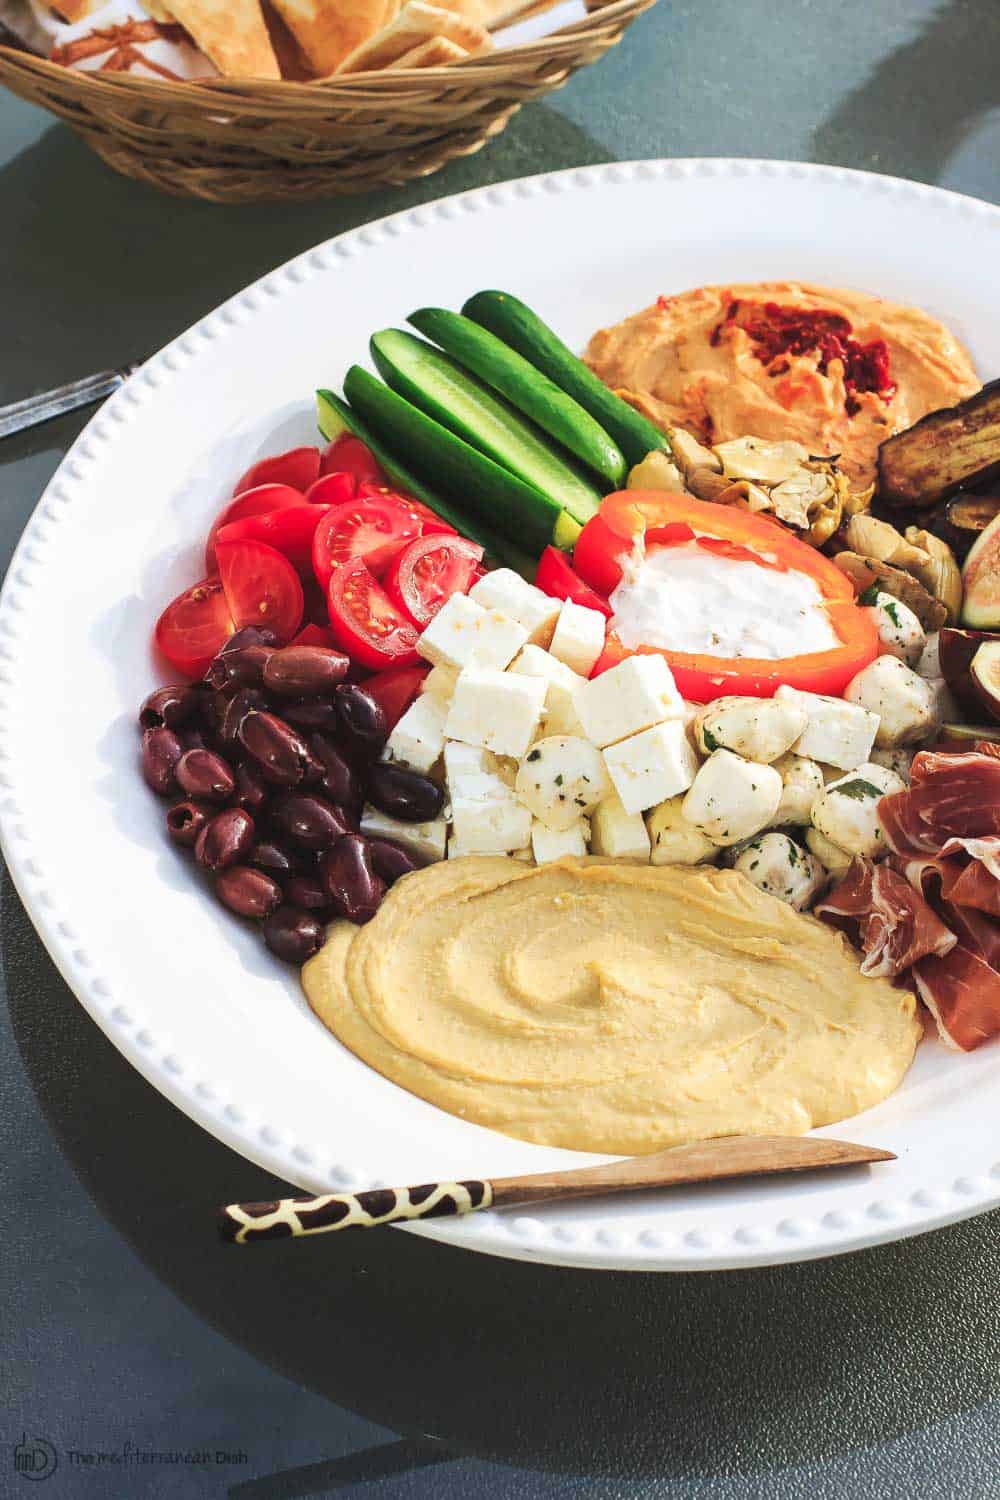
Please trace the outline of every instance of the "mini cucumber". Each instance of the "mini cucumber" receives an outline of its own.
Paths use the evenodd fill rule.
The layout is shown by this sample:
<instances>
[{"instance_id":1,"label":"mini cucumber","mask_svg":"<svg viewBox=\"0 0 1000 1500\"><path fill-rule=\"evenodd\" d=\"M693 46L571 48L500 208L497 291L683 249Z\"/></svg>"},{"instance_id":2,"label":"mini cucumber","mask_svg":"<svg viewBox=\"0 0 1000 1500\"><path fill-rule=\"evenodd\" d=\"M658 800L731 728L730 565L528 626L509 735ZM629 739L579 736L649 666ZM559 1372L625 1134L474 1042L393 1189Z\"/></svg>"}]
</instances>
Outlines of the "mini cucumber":
<instances>
[{"instance_id":1,"label":"mini cucumber","mask_svg":"<svg viewBox=\"0 0 1000 1500\"><path fill-rule=\"evenodd\" d=\"M391 453L357 414L332 391L321 389L316 392L318 428L330 443L344 432L350 432L368 446L386 475L404 490L426 505L457 531L482 545L490 558L514 569L530 581L534 580L537 564L535 560L504 537L482 524L478 518L460 510L443 499L429 488Z\"/></svg>"},{"instance_id":2,"label":"mini cucumber","mask_svg":"<svg viewBox=\"0 0 1000 1500\"><path fill-rule=\"evenodd\" d=\"M544 435L441 351L404 330L388 329L375 334L370 341L371 354L378 371L393 390L501 466L558 502L581 525L597 512L602 496L598 490L553 449Z\"/></svg>"},{"instance_id":3,"label":"mini cucumber","mask_svg":"<svg viewBox=\"0 0 1000 1500\"><path fill-rule=\"evenodd\" d=\"M558 385L590 413L620 446L630 466L638 464L650 451L669 448L669 440L654 425L610 390L557 336L535 313L516 297L500 291L486 290L476 294L464 304L463 314L496 335Z\"/></svg>"},{"instance_id":4,"label":"mini cucumber","mask_svg":"<svg viewBox=\"0 0 1000 1500\"><path fill-rule=\"evenodd\" d=\"M551 542L564 510L556 501L504 469L424 413L359 366L352 366L344 379L344 393L351 406L382 441L405 454L419 476L433 476L434 483L451 502L474 511L483 522L536 556Z\"/></svg>"},{"instance_id":5,"label":"mini cucumber","mask_svg":"<svg viewBox=\"0 0 1000 1500\"><path fill-rule=\"evenodd\" d=\"M407 320L454 359L506 399L610 487L619 490L625 482L627 466L621 450L595 418L545 374L491 332L461 314L439 308L421 308Z\"/></svg>"}]
</instances>

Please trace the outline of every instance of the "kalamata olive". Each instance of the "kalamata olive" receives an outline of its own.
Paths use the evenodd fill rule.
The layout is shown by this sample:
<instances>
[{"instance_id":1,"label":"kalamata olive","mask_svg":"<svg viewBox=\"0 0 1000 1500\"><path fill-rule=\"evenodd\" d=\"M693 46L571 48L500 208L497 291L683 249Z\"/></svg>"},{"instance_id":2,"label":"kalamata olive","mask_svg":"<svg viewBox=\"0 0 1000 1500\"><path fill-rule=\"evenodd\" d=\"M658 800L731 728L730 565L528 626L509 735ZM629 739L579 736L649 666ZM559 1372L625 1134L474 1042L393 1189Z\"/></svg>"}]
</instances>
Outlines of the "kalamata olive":
<instances>
[{"instance_id":1,"label":"kalamata olive","mask_svg":"<svg viewBox=\"0 0 1000 1500\"><path fill-rule=\"evenodd\" d=\"M141 755L143 776L148 786L159 795L167 796L176 790L178 769L185 753L180 740L175 732L163 725L145 730L142 737ZM181 783L183 791L192 790Z\"/></svg>"},{"instance_id":2,"label":"kalamata olive","mask_svg":"<svg viewBox=\"0 0 1000 1500\"><path fill-rule=\"evenodd\" d=\"M205 681L216 690L241 687L260 687L267 660L274 654L274 647L259 645L248 645L235 650L223 650L210 665L205 675Z\"/></svg>"},{"instance_id":3,"label":"kalamata olive","mask_svg":"<svg viewBox=\"0 0 1000 1500\"><path fill-rule=\"evenodd\" d=\"M270 810L273 825L294 844L305 849L319 851L328 848L351 829L340 808L316 795L306 793L288 795L275 802Z\"/></svg>"},{"instance_id":4,"label":"kalamata olive","mask_svg":"<svg viewBox=\"0 0 1000 1500\"><path fill-rule=\"evenodd\" d=\"M210 748L205 735L202 730L195 726L187 725L178 732L184 750Z\"/></svg>"},{"instance_id":5,"label":"kalamata olive","mask_svg":"<svg viewBox=\"0 0 1000 1500\"><path fill-rule=\"evenodd\" d=\"M424 866L425 862L420 856L393 840L382 838L368 838L369 850L373 867L378 875L390 885L401 876Z\"/></svg>"},{"instance_id":6,"label":"kalamata olive","mask_svg":"<svg viewBox=\"0 0 1000 1500\"><path fill-rule=\"evenodd\" d=\"M444 789L424 775L390 763L377 763L369 768L366 785L368 798L378 809L400 820L410 822L426 822L438 817L444 802Z\"/></svg>"},{"instance_id":7,"label":"kalamata olive","mask_svg":"<svg viewBox=\"0 0 1000 1500\"><path fill-rule=\"evenodd\" d=\"M143 730L163 726L176 730L193 716L200 707L199 695L193 684L184 683L163 686L150 693L141 706L139 717L140 726Z\"/></svg>"},{"instance_id":8,"label":"kalamata olive","mask_svg":"<svg viewBox=\"0 0 1000 1500\"><path fill-rule=\"evenodd\" d=\"M245 716L238 731L239 740L258 765L266 780L276 785L295 786L304 780L321 776L322 769L311 755L305 743L291 726L273 714L265 712L252 712Z\"/></svg>"},{"instance_id":9,"label":"kalamata olive","mask_svg":"<svg viewBox=\"0 0 1000 1500\"><path fill-rule=\"evenodd\" d=\"M330 897L325 885L317 875L309 874L291 876L284 884L286 899L291 904L312 911L327 910L331 905Z\"/></svg>"},{"instance_id":10,"label":"kalamata olive","mask_svg":"<svg viewBox=\"0 0 1000 1500\"><path fill-rule=\"evenodd\" d=\"M166 817L167 830L170 836L175 842L184 847L192 847L203 829L214 815L216 810L211 804L199 802L193 799L185 799L174 804L169 808Z\"/></svg>"},{"instance_id":11,"label":"kalamata olive","mask_svg":"<svg viewBox=\"0 0 1000 1500\"><path fill-rule=\"evenodd\" d=\"M286 702L282 704L282 714L291 724L306 729L334 730L338 727L339 721L333 698Z\"/></svg>"},{"instance_id":12,"label":"kalamata olive","mask_svg":"<svg viewBox=\"0 0 1000 1500\"><path fill-rule=\"evenodd\" d=\"M320 871L332 904L338 913L359 925L373 918L386 892L385 882L374 871L366 840L358 833L349 833L338 840L321 862Z\"/></svg>"},{"instance_id":13,"label":"kalamata olive","mask_svg":"<svg viewBox=\"0 0 1000 1500\"><path fill-rule=\"evenodd\" d=\"M246 858L253 844L255 826L252 817L241 808L231 807L217 813L200 832L194 847L195 858L202 867L211 871L222 870Z\"/></svg>"},{"instance_id":14,"label":"kalamata olive","mask_svg":"<svg viewBox=\"0 0 1000 1500\"><path fill-rule=\"evenodd\" d=\"M213 751L195 748L184 752L176 766L176 779L182 790L190 796L216 802L226 802L235 790L235 780L232 770L225 760Z\"/></svg>"},{"instance_id":15,"label":"kalamata olive","mask_svg":"<svg viewBox=\"0 0 1000 1500\"><path fill-rule=\"evenodd\" d=\"M339 748L324 734L316 732L309 736L308 744L311 753L324 769L319 785L332 802L348 807L360 807L363 800L363 790L360 778L351 763Z\"/></svg>"},{"instance_id":16,"label":"kalamata olive","mask_svg":"<svg viewBox=\"0 0 1000 1500\"><path fill-rule=\"evenodd\" d=\"M230 636L218 654L223 655L240 650L248 646L259 646L276 647L278 643L276 634L266 627L252 626L245 626Z\"/></svg>"},{"instance_id":17,"label":"kalamata olive","mask_svg":"<svg viewBox=\"0 0 1000 1500\"><path fill-rule=\"evenodd\" d=\"M217 694L221 710L217 735L217 741L223 753L232 754L236 751L239 741L239 729L248 712L264 710L268 707L268 698L259 688L241 688L231 695Z\"/></svg>"},{"instance_id":18,"label":"kalamata olive","mask_svg":"<svg viewBox=\"0 0 1000 1500\"><path fill-rule=\"evenodd\" d=\"M343 680L349 664L347 656L326 647L307 645L290 645L272 653L264 666L263 681L267 690L283 697L298 698L315 698L331 694L336 686Z\"/></svg>"},{"instance_id":19,"label":"kalamata olive","mask_svg":"<svg viewBox=\"0 0 1000 1500\"><path fill-rule=\"evenodd\" d=\"M221 902L238 915L250 918L263 919L275 911L282 901L282 891L276 881L262 871L245 864L235 864L217 874L215 882L215 891Z\"/></svg>"},{"instance_id":20,"label":"kalamata olive","mask_svg":"<svg viewBox=\"0 0 1000 1500\"><path fill-rule=\"evenodd\" d=\"M270 794L270 789L264 781L259 771L252 765L242 763L235 768L235 804L254 816L264 808Z\"/></svg>"},{"instance_id":21,"label":"kalamata olive","mask_svg":"<svg viewBox=\"0 0 1000 1500\"><path fill-rule=\"evenodd\" d=\"M300 870L300 863L293 853L271 839L264 839L257 843L249 856L248 862L254 866L261 869L278 880L283 881Z\"/></svg>"},{"instance_id":22,"label":"kalamata olive","mask_svg":"<svg viewBox=\"0 0 1000 1500\"><path fill-rule=\"evenodd\" d=\"M385 712L380 703L359 684L343 683L336 689L335 698L339 729L349 746L369 758L377 754L382 748L388 736L388 726Z\"/></svg>"},{"instance_id":23,"label":"kalamata olive","mask_svg":"<svg viewBox=\"0 0 1000 1500\"><path fill-rule=\"evenodd\" d=\"M293 964L302 964L319 950L323 940L323 926L313 915L290 905L282 905L266 919L263 926L264 940L270 951L284 961Z\"/></svg>"}]
</instances>

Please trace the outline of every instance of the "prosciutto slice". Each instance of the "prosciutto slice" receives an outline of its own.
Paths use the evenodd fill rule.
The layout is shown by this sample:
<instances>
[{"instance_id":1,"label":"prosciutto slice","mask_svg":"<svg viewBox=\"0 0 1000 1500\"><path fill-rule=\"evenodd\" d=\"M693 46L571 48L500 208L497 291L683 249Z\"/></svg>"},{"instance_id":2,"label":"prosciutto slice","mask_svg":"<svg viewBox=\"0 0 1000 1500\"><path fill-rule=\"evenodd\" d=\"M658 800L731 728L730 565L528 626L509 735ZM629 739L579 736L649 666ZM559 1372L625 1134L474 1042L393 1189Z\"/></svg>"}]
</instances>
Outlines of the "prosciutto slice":
<instances>
[{"instance_id":1,"label":"prosciutto slice","mask_svg":"<svg viewBox=\"0 0 1000 1500\"><path fill-rule=\"evenodd\" d=\"M862 950L861 972L872 977L895 977L927 955L943 956L956 946L957 938L935 913L918 888L889 865L856 858L842 880L814 910L814 914L847 932Z\"/></svg>"},{"instance_id":2,"label":"prosciutto slice","mask_svg":"<svg viewBox=\"0 0 1000 1500\"><path fill-rule=\"evenodd\" d=\"M907 859L939 855L952 840L955 848L967 848L973 840L985 843L994 855L1000 848L1000 760L977 753L957 754L923 751L915 755L911 768L911 783L907 790L882 798L877 812L891 850ZM996 868L1000 879L1000 861Z\"/></svg>"},{"instance_id":3,"label":"prosciutto slice","mask_svg":"<svg viewBox=\"0 0 1000 1500\"><path fill-rule=\"evenodd\" d=\"M918 961L911 970L918 994L935 1019L942 1041L950 1047L968 1052L1000 1033L1000 975L985 959L959 943L944 956L930 955Z\"/></svg>"}]
</instances>

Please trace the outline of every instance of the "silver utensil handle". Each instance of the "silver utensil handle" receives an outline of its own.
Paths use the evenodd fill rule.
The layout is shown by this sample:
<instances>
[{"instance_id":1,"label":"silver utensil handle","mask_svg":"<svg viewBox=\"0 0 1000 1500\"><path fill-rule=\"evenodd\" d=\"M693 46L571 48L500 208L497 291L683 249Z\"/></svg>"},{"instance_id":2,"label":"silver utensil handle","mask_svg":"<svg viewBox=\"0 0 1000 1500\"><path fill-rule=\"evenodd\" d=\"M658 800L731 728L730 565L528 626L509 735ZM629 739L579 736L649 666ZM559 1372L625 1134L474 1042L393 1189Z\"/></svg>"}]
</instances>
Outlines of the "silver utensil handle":
<instances>
[{"instance_id":1,"label":"silver utensil handle","mask_svg":"<svg viewBox=\"0 0 1000 1500\"><path fill-rule=\"evenodd\" d=\"M78 408L105 398L118 388L140 366L133 364L118 370L111 370L90 375L48 391L0 407L0 438L16 433Z\"/></svg>"}]
</instances>

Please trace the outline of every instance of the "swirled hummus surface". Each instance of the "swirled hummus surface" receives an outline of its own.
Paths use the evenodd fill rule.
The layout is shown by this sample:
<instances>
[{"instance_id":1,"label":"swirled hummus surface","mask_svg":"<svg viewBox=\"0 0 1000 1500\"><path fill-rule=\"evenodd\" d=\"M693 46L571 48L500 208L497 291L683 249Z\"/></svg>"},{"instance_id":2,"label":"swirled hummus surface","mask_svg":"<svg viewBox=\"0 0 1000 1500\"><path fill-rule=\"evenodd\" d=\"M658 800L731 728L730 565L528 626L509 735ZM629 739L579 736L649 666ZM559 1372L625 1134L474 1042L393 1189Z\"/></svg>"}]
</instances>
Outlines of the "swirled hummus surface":
<instances>
[{"instance_id":1,"label":"swirled hummus surface","mask_svg":"<svg viewBox=\"0 0 1000 1500\"><path fill-rule=\"evenodd\" d=\"M874 480L878 444L935 409L952 404L980 388L971 358L957 338L935 318L917 308L896 304L866 293L786 281L704 287L667 297L593 336L585 357L597 376L664 430L679 425L709 445L744 436L801 442L815 455L842 454L841 468L860 489Z\"/></svg>"},{"instance_id":2,"label":"swirled hummus surface","mask_svg":"<svg viewBox=\"0 0 1000 1500\"><path fill-rule=\"evenodd\" d=\"M798 1134L870 1107L894 1091L911 1062L920 1032L912 994L860 974L857 958L842 935L760 891L734 870L637 866L590 858L563 860L535 868L505 857L467 857L442 862L404 877L368 925L334 924L324 947L303 969L303 985L314 1012L357 1056L409 1091L466 1119L528 1141L598 1152L635 1154L731 1132Z\"/></svg>"}]
</instances>

